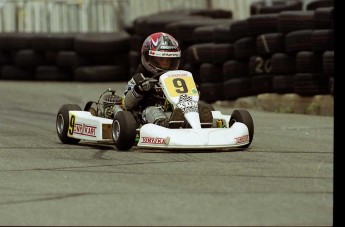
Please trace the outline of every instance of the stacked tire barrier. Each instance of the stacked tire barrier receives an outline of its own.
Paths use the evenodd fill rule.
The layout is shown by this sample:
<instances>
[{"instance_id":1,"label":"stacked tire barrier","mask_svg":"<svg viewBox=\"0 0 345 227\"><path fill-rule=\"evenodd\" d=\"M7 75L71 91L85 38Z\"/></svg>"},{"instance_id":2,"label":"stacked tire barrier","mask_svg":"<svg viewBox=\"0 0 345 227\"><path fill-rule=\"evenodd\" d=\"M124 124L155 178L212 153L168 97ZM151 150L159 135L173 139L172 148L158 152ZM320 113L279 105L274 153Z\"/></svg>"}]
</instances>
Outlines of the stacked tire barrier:
<instances>
[{"instance_id":1,"label":"stacked tire barrier","mask_svg":"<svg viewBox=\"0 0 345 227\"><path fill-rule=\"evenodd\" d=\"M131 65L132 71L139 62L139 56L140 45L148 34L158 31L165 31L177 38L181 45L183 51L181 68L192 72L201 92L201 99L208 102L212 102L220 100L234 100L241 97L250 96L266 93L276 93L280 94L293 93L304 96L309 96L321 94L333 94L334 73L333 75L334 55L333 16L334 8L333 1L323 0L314 1L305 6L298 0L291 0L287 1L273 1L273 5L266 6L264 2L254 2L251 7L251 16L244 20L234 20L230 15L217 17L209 17L186 14L178 17L175 13L154 15L142 18L135 21L131 54L135 59Z\"/></svg>"},{"instance_id":2,"label":"stacked tire barrier","mask_svg":"<svg viewBox=\"0 0 345 227\"><path fill-rule=\"evenodd\" d=\"M201 99L207 102L223 100L231 101L241 97L252 96L264 93L275 93L282 94L293 93L303 96L329 94L333 95L334 77L334 0L314 0L303 6L303 0L273 0L271 5L265 5L265 1L257 1L250 6L251 17L241 20L232 19L232 10L183 10L165 12L137 18L130 27L126 27L125 31L114 33L60 34L0 34L0 80L58 80L95 82L110 81L126 81L133 75L140 63L140 52L143 41L149 34L160 31L170 33L179 41L182 51L182 58L180 69L191 71L201 92Z\"/></svg>"},{"instance_id":3,"label":"stacked tire barrier","mask_svg":"<svg viewBox=\"0 0 345 227\"><path fill-rule=\"evenodd\" d=\"M125 81L129 79L128 55L130 47L130 36L126 31L113 33L86 33L76 34L54 33L0 33L0 68L1 70L0 79L5 80L27 80L50 81L78 81L93 82L116 81Z\"/></svg>"},{"instance_id":4,"label":"stacked tire barrier","mask_svg":"<svg viewBox=\"0 0 345 227\"><path fill-rule=\"evenodd\" d=\"M302 96L309 96L323 94L333 94L334 75L333 70L334 62L333 7L317 8L313 10L291 10L272 13L273 9L267 10L271 13L251 15L248 19L239 21L232 21L228 27L222 26L213 30L213 42L192 44L189 48L186 69L194 68L193 72L199 72L199 84L203 100L211 102L218 100L234 100L240 97L250 96L265 93L295 93ZM227 35L227 39L216 39Z\"/></svg>"}]
</instances>

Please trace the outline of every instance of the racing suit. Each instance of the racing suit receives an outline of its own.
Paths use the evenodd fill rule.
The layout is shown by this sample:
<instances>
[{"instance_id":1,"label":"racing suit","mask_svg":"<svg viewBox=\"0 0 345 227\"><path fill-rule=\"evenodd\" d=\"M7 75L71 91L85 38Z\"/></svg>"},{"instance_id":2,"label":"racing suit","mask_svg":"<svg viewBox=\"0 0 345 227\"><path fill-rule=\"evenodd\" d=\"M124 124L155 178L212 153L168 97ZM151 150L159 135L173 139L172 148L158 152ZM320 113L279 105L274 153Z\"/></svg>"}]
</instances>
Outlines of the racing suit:
<instances>
[{"instance_id":1,"label":"racing suit","mask_svg":"<svg viewBox=\"0 0 345 227\"><path fill-rule=\"evenodd\" d=\"M142 119L145 123L152 123L164 126L168 125L168 119L164 112L162 108L155 106L156 100L149 95L153 92L153 88L157 80L150 79L154 74L145 69L142 65L139 65L137 72L132 78L128 81L127 88L124 94L123 105L124 109L129 110L143 110L141 115Z\"/></svg>"}]
</instances>

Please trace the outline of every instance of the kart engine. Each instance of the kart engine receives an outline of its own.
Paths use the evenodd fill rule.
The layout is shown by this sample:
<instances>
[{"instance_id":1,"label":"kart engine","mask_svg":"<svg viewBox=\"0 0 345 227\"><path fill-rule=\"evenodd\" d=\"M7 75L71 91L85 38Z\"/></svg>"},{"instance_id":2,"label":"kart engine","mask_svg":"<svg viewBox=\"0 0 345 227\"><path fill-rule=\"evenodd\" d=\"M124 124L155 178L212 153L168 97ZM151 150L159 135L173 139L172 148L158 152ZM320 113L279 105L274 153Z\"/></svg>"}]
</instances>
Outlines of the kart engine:
<instances>
[{"instance_id":1,"label":"kart engine","mask_svg":"<svg viewBox=\"0 0 345 227\"><path fill-rule=\"evenodd\" d=\"M122 102L122 98L117 95L113 94L109 95L105 95L103 99L103 113L105 118L113 119L114 117L114 113L116 112L116 108L121 108L120 106Z\"/></svg>"}]
</instances>

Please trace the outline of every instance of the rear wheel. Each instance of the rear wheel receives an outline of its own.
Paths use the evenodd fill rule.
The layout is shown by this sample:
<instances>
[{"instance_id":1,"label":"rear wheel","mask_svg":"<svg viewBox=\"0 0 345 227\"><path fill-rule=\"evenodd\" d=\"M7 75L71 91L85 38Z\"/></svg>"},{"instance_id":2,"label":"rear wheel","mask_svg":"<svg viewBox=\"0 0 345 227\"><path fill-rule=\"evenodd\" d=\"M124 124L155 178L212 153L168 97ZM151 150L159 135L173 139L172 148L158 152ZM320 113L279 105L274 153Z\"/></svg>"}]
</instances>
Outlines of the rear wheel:
<instances>
[{"instance_id":1,"label":"rear wheel","mask_svg":"<svg viewBox=\"0 0 345 227\"><path fill-rule=\"evenodd\" d=\"M84 108L84 111L88 111L92 114L90 115L97 116L98 112L97 114L97 103L93 101L89 101L89 103L88 101Z\"/></svg>"},{"instance_id":2,"label":"rear wheel","mask_svg":"<svg viewBox=\"0 0 345 227\"><path fill-rule=\"evenodd\" d=\"M245 148L249 147L253 139L254 131L254 125L253 120L250 114L247 110L234 110L232 114L231 113L230 125L231 125L236 122L240 122L246 125L248 129L249 135L249 142L247 145L241 146Z\"/></svg>"},{"instance_id":3,"label":"rear wheel","mask_svg":"<svg viewBox=\"0 0 345 227\"><path fill-rule=\"evenodd\" d=\"M135 142L136 134L136 130L137 126L136 121L134 117L131 112L127 111L121 111L117 113L116 112L112 125L112 135L113 141L117 149L126 151L131 149Z\"/></svg>"},{"instance_id":4,"label":"rear wheel","mask_svg":"<svg viewBox=\"0 0 345 227\"><path fill-rule=\"evenodd\" d=\"M65 144L76 144L80 142L80 139L71 138L67 136L70 122L69 115L69 111L74 111L72 110L81 111L81 109L78 105L74 104L66 104L61 106L57 114L56 123L56 128L58 136L61 142Z\"/></svg>"}]
</instances>

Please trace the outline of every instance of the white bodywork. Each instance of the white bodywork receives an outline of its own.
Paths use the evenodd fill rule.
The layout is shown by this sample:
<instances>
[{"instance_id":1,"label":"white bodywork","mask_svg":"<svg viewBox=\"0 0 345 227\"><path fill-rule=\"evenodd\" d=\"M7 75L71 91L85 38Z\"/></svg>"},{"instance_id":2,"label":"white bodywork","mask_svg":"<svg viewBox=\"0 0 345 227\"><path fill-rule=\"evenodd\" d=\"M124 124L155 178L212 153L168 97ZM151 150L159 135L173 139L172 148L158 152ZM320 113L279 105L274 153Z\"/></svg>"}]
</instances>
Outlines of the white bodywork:
<instances>
[{"instance_id":1,"label":"white bodywork","mask_svg":"<svg viewBox=\"0 0 345 227\"><path fill-rule=\"evenodd\" d=\"M245 124L238 122L234 123L229 129L228 126L231 115L224 115L219 111L212 111L214 119L213 122L215 126L217 124L217 120L221 120L226 128L175 129L169 129L153 124L146 124L140 128L140 137L137 146L150 148L169 149L207 149L224 148L239 147L249 143L249 135L247 126ZM74 127L70 126L68 136L73 138L90 141L99 142L112 142L111 134L112 120L104 118L93 116L87 111L70 111L70 124L72 120ZM73 133L71 134L72 129L73 127Z\"/></svg>"},{"instance_id":2,"label":"white bodywork","mask_svg":"<svg viewBox=\"0 0 345 227\"><path fill-rule=\"evenodd\" d=\"M155 147L165 149L205 149L224 148L237 147L245 145L249 143L249 139L248 130L246 126L242 123L235 122L231 128L214 128L192 129L170 129L155 125L156 124L147 124L142 127L140 131L140 139L137 146L150 147Z\"/></svg>"},{"instance_id":3,"label":"white bodywork","mask_svg":"<svg viewBox=\"0 0 345 227\"><path fill-rule=\"evenodd\" d=\"M69 111L69 125L68 136L73 138L92 141L112 141L111 133L112 121L111 119L108 119L91 115L91 113L87 111Z\"/></svg>"},{"instance_id":4,"label":"white bodywork","mask_svg":"<svg viewBox=\"0 0 345 227\"><path fill-rule=\"evenodd\" d=\"M231 117L230 115L224 115L219 111L212 111L213 121L213 128L202 128L200 123L199 114L197 111L199 96L191 73L183 70L177 70L165 73L159 77L159 82L167 99L174 107L178 107L182 109L188 122L192 128L171 129L153 124L146 124L141 127L139 131L139 140L137 146L149 148L172 149L206 149L225 148L240 147L248 144L250 139L249 136L248 128L244 123L236 122L229 128L229 124ZM94 141L112 141L111 134L112 120L94 116L89 112L85 111L70 111L69 115L70 127L68 132L68 136L73 138Z\"/></svg>"}]
</instances>

